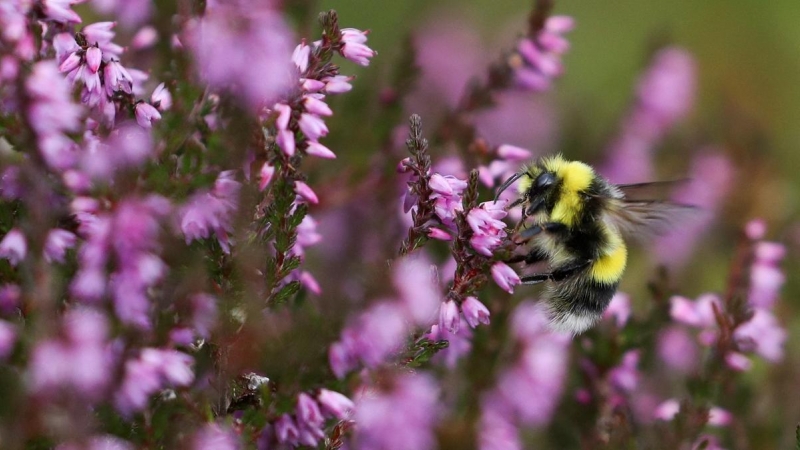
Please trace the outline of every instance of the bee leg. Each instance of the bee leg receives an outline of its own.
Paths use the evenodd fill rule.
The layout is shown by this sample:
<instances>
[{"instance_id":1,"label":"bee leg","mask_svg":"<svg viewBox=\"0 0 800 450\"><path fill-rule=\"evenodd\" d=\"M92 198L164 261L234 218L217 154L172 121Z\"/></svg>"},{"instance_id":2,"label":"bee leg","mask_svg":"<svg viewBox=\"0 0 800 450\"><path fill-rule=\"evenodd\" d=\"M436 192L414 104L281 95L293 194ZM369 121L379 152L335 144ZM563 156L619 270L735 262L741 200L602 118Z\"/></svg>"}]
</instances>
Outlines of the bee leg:
<instances>
[{"instance_id":1,"label":"bee leg","mask_svg":"<svg viewBox=\"0 0 800 450\"><path fill-rule=\"evenodd\" d=\"M531 274L520 278L522 284L536 284L550 280L558 282L558 281L562 281L573 276L588 266L592 262L587 260L555 270L550 273Z\"/></svg>"},{"instance_id":2,"label":"bee leg","mask_svg":"<svg viewBox=\"0 0 800 450\"><path fill-rule=\"evenodd\" d=\"M527 264L533 264L544 261L548 258L547 254L539 251L540 250L534 250L526 254L521 254L515 255L503 261L508 264L513 264L523 262L523 261Z\"/></svg>"}]
</instances>

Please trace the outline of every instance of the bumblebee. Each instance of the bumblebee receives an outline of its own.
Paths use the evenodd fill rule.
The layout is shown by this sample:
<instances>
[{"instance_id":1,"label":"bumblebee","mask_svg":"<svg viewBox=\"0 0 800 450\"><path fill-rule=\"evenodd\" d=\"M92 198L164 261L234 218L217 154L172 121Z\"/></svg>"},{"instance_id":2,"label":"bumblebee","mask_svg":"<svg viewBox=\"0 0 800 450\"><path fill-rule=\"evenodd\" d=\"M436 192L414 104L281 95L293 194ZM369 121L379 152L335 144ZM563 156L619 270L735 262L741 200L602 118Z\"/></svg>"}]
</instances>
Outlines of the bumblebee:
<instances>
[{"instance_id":1,"label":"bumblebee","mask_svg":"<svg viewBox=\"0 0 800 450\"><path fill-rule=\"evenodd\" d=\"M627 264L628 250L624 237L656 234L667 229L682 213L694 207L645 197L659 188L668 187L676 182L661 182L626 185L615 185L596 173L588 164L565 160L561 155L544 158L523 168L500 186L497 196L518 180L519 198L508 207L522 206L522 218L515 229L514 240L519 244L525 244L526 252L512 257L508 263L524 262L529 265L544 262L550 267L547 272L526 275L520 278L523 284L548 283L543 299L548 310L553 328L578 334L590 328L598 321L617 290Z\"/></svg>"}]
</instances>

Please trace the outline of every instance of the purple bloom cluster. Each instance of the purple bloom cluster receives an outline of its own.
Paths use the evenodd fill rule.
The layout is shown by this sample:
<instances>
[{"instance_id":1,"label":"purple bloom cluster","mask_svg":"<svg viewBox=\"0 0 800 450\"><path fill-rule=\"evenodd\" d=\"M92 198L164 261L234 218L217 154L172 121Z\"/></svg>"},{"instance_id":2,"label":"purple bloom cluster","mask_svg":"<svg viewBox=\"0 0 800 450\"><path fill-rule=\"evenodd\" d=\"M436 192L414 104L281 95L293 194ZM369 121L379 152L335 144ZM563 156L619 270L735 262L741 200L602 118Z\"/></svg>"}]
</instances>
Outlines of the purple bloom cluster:
<instances>
[{"instance_id":1,"label":"purple bloom cluster","mask_svg":"<svg viewBox=\"0 0 800 450\"><path fill-rule=\"evenodd\" d=\"M779 362L783 357L783 345L787 338L787 334L778 321L772 311L777 296L783 281L783 275L778 266L785 253L785 248L779 243L763 241L763 225L759 220L748 225L749 238L753 240L753 261L750 267L750 297L747 302L752 314L750 318L737 326L732 332L739 351L732 351L724 356L727 363L736 370L749 370L751 363L744 353L754 353L771 362ZM671 315L674 320L699 330L698 341L705 346L713 345L718 338L717 333L718 321L717 317L724 309L720 298L713 294L706 294L694 301L681 297L672 297L671 302Z\"/></svg>"},{"instance_id":2,"label":"purple bloom cluster","mask_svg":"<svg viewBox=\"0 0 800 450\"><path fill-rule=\"evenodd\" d=\"M235 178L235 171L224 171L219 174L212 188L208 191L195 192L178 211L178 217L180 221L180 228L184 235L188 245L193 240L209 238L213 235L226 253L230 252L230 238L229 234L232 230L233 215L237 209L239 192L241 185Z\"/></svg>"},{"instance_id":3,"label":"purple bloom cluster","mask_svg":"<svg viewBox=\"0 0 800 450\"><path fill-rule=\"evenodd\" d=\"M357 448L364 450L426 450L436 448L433 430L439 415L439 389L435 380L427 374L402 374L394 377L386 386L366 386L357 394L355 420L358 425L355 438ZM398 430L403 430L402 436L397 435Z\"/></svg>"},{"instance_id":4,"label":"purple bloom cluster","mask_svg":"<svg viewBox=\"0 0 800 450\"><path fill-rule=\"evenodd\" d=\"M481 400L481 418L478 425L480 449L522 448L517 435L519 425L542 426L549 422L561 397L567 366L567 347L570 341L570 336L552 332L548 326L549 321L545 311L538 305L532 302L524 302L519 305L514 312L511 322L513 336L521 349L517 360L500 374L495 386L483 394ZM507 442L510 447L499 447L497 442Z\"/></svg>"},{"instance_id":5,"label":"purple bloom cluster","mask_svg":"<svg viewBox=\"0 0 800 450\"><path fill-rule=\"evenodd\" d=\"M295 410L293 414L287 413L280 416L264 434L267 438L263 440L260 448L272 448L268 446L273 442L277 444L287 444L293 446L316 446L325 436L324 427L327 419L343 420L350 417L355 407L354 403L347 397L337 392L325 389L321 389L315 397L303 392L298 396Z\"/></svg>"},{"instance_id":6,"label":"purple bloom cluster","mask_svg":"<svg viewBox=\"0 0 800 450\"><path fill-rule=\"evenodd\" d=\"M549 89L553 80L561 76L564 70L561 61L561 56L569 50L570 45L563 35L571 31L574 27L574 18L567 16L552 16L546 20L544 26L536 35L527 37L519 42L517 49L519 61L513 64L515 81L519 87L534 91L545 91Z\"/></svg>"},{"instance_id":7,"label":"purple bloom cluster","mask_svg":"<svg viewBox=\"0 0 800 450\"><path fill-rule=\"evenodd\" d=\"M642 182L654 179L653 152L656 146L672 126L682 118L687 115L694 102L696 72L694 58L682 48L670 47L661 50L654 56L651 65L641 77L636 90L636 96L633 106L622 124L621 130L610 146L608 159L600 171L614 183Z\"/></svg>"},{"instance_id":8,"label":"purple bloom cluster","mask_svg":"<svg viewBox=\"0 0 800 450\"><path fill-rule=\"evenodd\" d=\"M393 280L398 294L397 298L377 301L351 322L349 326L342 332L341 339L329 346L329 361L332 370L337 377L342 378L360 363L369 368L374 368L384 363L399 350L409 336L413 326L428 326L433 320L436 309L440 304L440 292L432 277L431 264L424 257L414 256L395 262ZM458 311L457 306L455 312L457 318Z\"/></svg>"}]
</instances>

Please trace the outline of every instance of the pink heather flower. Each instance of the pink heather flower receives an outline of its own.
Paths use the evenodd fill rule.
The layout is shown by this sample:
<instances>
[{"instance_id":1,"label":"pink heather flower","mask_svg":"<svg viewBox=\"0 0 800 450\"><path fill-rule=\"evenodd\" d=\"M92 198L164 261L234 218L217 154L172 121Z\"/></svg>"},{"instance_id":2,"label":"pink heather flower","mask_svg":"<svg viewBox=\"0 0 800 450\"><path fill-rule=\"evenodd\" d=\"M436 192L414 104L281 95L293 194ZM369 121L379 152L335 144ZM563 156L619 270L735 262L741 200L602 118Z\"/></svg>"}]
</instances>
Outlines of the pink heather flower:
<instances>
[{"instance_id":1,"label":"pink heather flower","mask_svg":"<svg viewBox=\"0 0 800 450\"><path fill-rule=\"evenodd\" d=\"M97 47L90 47L86 52L86 59L88 68L95 74L98 70L102 59L102 54L101 50Z\"/></svg>"},{"instance_id":2,"label":"pink heather flower","mask_svg":"<svg viewBox=\"0 0 800 450\"><path fill-rule=\"evenodd\" d=\"M323 388L319 392L317 396L317 400L325 413L339 420L343 420L350 416L355 406L353 402L349 398L338 392L328 390Z\"/></svg>"},{"instance_id":3,"label":"pink heather flower","mask_svg":"<svg viewBox=\"0 0 800 450\"><path fill-rule=\"evenodd\" d=\"M147 404L151 397L160 390L170 386L188 386L194 379L194 374L192 368L193 360L191 356L174 350L149 348L144 348L138 357L128 360L125 364L122 384L115 394L114 402L118 410L126 415L142 410Z\"/></svg>"},{"instance_id":4,"label":"pink heather flower","mask_svg":"<svg viewBox=\"0 0 800 450\"><path fill-rule=\"evenodd\" d=\"M499 395L488 395L481 402L481 413L480 420L478 424L478 446L479 450L522 450L523 446L519 436L519 431L508 411L508 407Z\"/></svg>"},{"instance_id":5,"label":"pink heather flower","mask_svg":"<svg viewBox=\"0 0 800 450\"><path fill-rule=\"evenodd\" d=\"M398 294L398 299L407 309L407 316L416 324L422 326L429 324L435 316L441 302L440 290L434 277L434 267L430 261L423 256L406 256L394 263L392 274L392 283Z\"/></svg>"},{"instance_id":6,"label":"pink heather flower","mask_svg":"<svg viewBox=\"0 0 800 450\"><path fill-rule=\"evenodd\" d=\"M357 399L354 419L358 426L355 431L356 448L364 450L432 450L436 444L434 433L439 414L439 389L432 377L422 373L398 375L394 378L389 391L365 390ZM398 439L397 430L403 430L402 439Z\"/></svg>"},{"instance_id":7,"label":"pink heather flower","mask_svg":"<svg viewBox=\"0 0 800 450\"><path fill-rule=\"evenodd\" d=\"M498 147L496 151L498 156L503 159L516 162L523 161L528 161L532 156L532 152L526 149L519 147L505 144Z\"/></svg>"},{"instance_id":8,"label":"pink heather flower","mask_svg":"<svg viewBox=\"0 0 800 450\"><path fill-rule=\"evenodd\" d=\"M267 162L261 167L260 172L259 184L258 186L260 191L265 190L270 183L274 175L275 171L275 167Z\"/></svg>"},{"instance_id":9,"label":"pink heather flower","mask_svg":"<svg viewBox=\"0 0 800 450\"><path fill-rule=\"evenodd\" d=\"M724 409L719 407L713 406L709 410L708 424L712 426L723 427L730 425L733 419L733 415L728 411Z\"/></svg>"},{"instance_id":10,"label":"pink heather flower","mask_svg":"<svg viewBox=\"0 0 800 450\"><path fill-rule=\"evenodd\" d=\"M297 229L297 239L295 245L292 249L292 253L303 258L305 249L318 243L322 240L322 236L317 231L317 223L311 215L307 214L303 219Z\"/></svg>"},{"instance_id":11,"label":"pink heather flower","mask_svg":"<svg viewBox=\"0 0 800 450\"><path fill-rule=\"evenodd\" d=\"M621 363L610 371L608 375L609 379L614 386L623 392L633 392L638 385L639 375L637 367L640 359L640 350L630 350L623 355Z\"/></svg>"},{"instance_id":12,"label":"pink heather flower","mask_svg":"<svg viewBox=\"0 0 800 450\"><path fill-rule=\"evenodd\" d=\"M694 60L690 54L684 50L676 47L669 47L658 52L654 57L651 65L641 77L636 90L636 100L628 116L623 122L621 132L611 144L610 155L601 172L612 181L616 183L639 182L653 179L653 150L658 142L674 124L687 114L693 105L694 99L696 72Z\"/></svg>"},{"instance_id":13,"label":"pink heather flower","mask_svg":"<svg viewBox=\"0 0 800 450\"><path fill-rule=\"evenodd\" d=\"M471 328L476 328L478 324L489 324L490 320L489 318L490 314L489 310L476 298L472 296L468 296L461 305L461 309L465 319Z\"/></svg>"},{"instance_id":14,"label":"pink heather flower","mask_svg":"<svg viewBox=\"0 0 800 450\"><path fill-rule=\"evenodd\" d=\"M77 237L72 232L57 228L51 230L48 234L45 244L45 257L48 262L55 261L63 264L66 250L74 247L76 243Z\"/></svg>"},{"instance_id":15,"label":"pink heather flower","mask_svg":"<svg viewBox=\"0 0 800 450\"><path fill-rule=\"evenodd\" d=\"M141 102L136 105L135 110L135 114L136 120L139 125L144 128L152 128L152 121L157 121L161 119L161 115L156 108L149 104L144 102Z\"/></svg>"},{"instance_id":16,"label":"pink heather flower","mask_svg":"<svg viewBox=\"0 0 800 450\"><path fill-rule=\"evenodd\" d=\"M0 285L0 311L8 313L12 311L20 306L21 290L19 286L12 284L6 284L4 285Z\"/></svg>"},{"instance_id":17,"label":"pink heather flower","mask_svg":"<svg viewBox=\"0 0 800 450\"><path fill-rule=\"evenodd\" d=\"M678 413L680 410L680 403L675 399L668 399L660 404L654 411L654 418L667 421L671 421Z\"/></svg>"},{"instance_id":18,"label":"pink heather flower","mask_svg":"<svg viewBox=\"0 0 800 450\"><path fill-rule=\"evenodd\" d=\"M156 87L151 96L150 102L159 110L164 111L169 110L172 105L172 97L170 91L166 88L165 83L162 82Z\"/></svg>"},{"instance_id":19,"label":"pink heather flower","mask_svg":"<svg viewBox=\"0 0 800 450\"><path fill-rule=\"evenodd\" d=\"M692 181L679 187L670 198L677 203L690 204L700 207L703 211L697 213L693 216L687 214L687 220L683 220L683 226L659 238L656 242L655 251L661 261L674 266L679 266L684 263L697 247L699 242L715 221L715 216L722 206L726 195L730 190L734 179L735 170L730 159L725 153L723 149L708 149L694 158L689 176Z\"/></svg>"},{"instance_id":20,"label":"pink heather flower","mask_svg":"<svg viewBox=\"0 0 800 450\"><path fill-rule=\"evenodd\" d=\"M216 298L210 295L203 293L191 295L190 302L192 310L191 321L192 327L201 338L209 338L213 329L217 322L218 312Z\"/></svg>"},{"instance_id":21,"label":"pink heather flower","mask_svg":"<svg viewBox=\"0 0 800 450\"><path fill-rule=\"evenodd\" d=\"M237 450L243 447L236 433L228 427L215 423L205 425L199 430L195 434L192 441L192 450Z\"/></svg>"},{"instance_id":22,"label":"pink heather flower","mask_svg":"<svg viewBox=\"0 0 800 450\"><path fill-rule=\"evenodd\" d=\"M675 296L670 299L670 314L673 320L692 326L700 328L714 327L716 323L712 305L716 304L719 309L722 310L720 301L717 295L713 294L703 294L696 301L692 301L684 297Z\"/></svg>"},{"instance_id":23,"label":"pink heather flower","mask_svg":"<svg viewBox=\"0 0 800 450\"><path fill-rule=\"evenodd\" d=\"M309 141L305 150L307 154L318 157L326 159L335 159L336 155L330 149L323 145L317 142Z\"/></svg>"},{"instance_id":24,"label":"pink heather flower","mask_svg":"<svg viewBox=\"0 0 800 450\"><path fill-rule=\"evenodd\" d=\"M497 262L491 266L491 273L494 280L500 288L512 294L514 287L522 282L521 281L517 273L508 265L502 262Z\"/></svg>"},{"instance_id":25,"label":"pink heather flower","mask_svg":"<svg viewBox=\"0 0 800 450\"><path fill-rule=\"evenodd\" d=\"M343 44L340 50L341 55L350 60L362 66L368 66L371 58L378 54L366 45L365 46L367 31L362 31L350 28L341 29L341 39Z\"/></svg>"},{"instance_id":26,"label":"pink heather flower","mask_svg":"<svg viewBox=\"0 0 800 450\"><path fill-rule=\"evenodd\" d=\"M91 437L86 441L79 444L66 443L55 447L55 450L134 450L135 447L129 442L114 436L108 435L97 435Z\"/></svg>"},{"instance_id":27,"label":"pink heather flower","mask_svg":"<svg viewBox=\"0 0 800 450\"><path fill-rule=\"evenodd\" d=\"M290 157L294 156L296 148L296 144L294 132L288 129L279 129L277 135L276 142L286 155Z\"/></svg>"},{"instance_id":28,"label":"pink heather flower","mask_svg":"<svg viewBox=\"0 0 800 450\"><path fill-rule=\"evenodd\" d=\"M447 232L443 230L438 228L433 227L428 230L428 237L434 239L446 241L452 240L452 236Z\"/></svg>"},{"instance_id":29,"label":"pink heather flower","mask_svg":"<svg viewBox=\"0 0 800 450\"><path fill-rule=\"evenodd\" d=\"M766 222L762 219L755 219L748 222L745 227L745 233L748 238L752 240L762 240L765 236L767 231L767 227Z\"/></svg>"},{"instance_id":30,"label":"pink heather flower","mask_svg":"<svg viewBox=\"0 0 800 450\"><path fill-rule=\"evenodd\" d=\"M739 326L734 332L734 337L741 348L755 352L770 362L776 363L783 359L783 345L787 338L787 334L772 313L762 308L755 308L753 317L747 322Z\"/></svg>"},{"instance_id":31,"label":"pink heather flower","mask_svg":"<svg viewBox=\"0 0 800 450\"><path fill-rule=\"evenodd\" d=\"M735 370L743 372L745 371L749 371L752 366L752 361L745 355L741 353L737 352L730 352L725 355L725 360L727 365L731 368Z\"/></svg>"},{"instance_id":32,"label":"pink heather flower","mask_svg":"<svg viewBox=\"0 0 800 450\"><path fill-rule=\"evenodd\" d=\"M238 192L241 185L234 179L232 170L220 173L213 189L209 192L199 192L191 196L186 204L179 209L180 229L184 234L187 244L196 239L208 239L214 234L225 251L229 251L229 241L228 234L232 229L232 217L238 206Z\"/></svg>"},{"instance_id":33,"label":"pink heather flower","mask_svg":"<svg viewBox=\"0 0 800 450\"><path fill-rule=\"evenodd\" d=\"M157 30L151 26L144 26L135 34L131 41L131 48L135 50L145 50L154 46L158 40L159 36Z\"/></svg>"},{"instance_id":34,"label":"pink heather flower","mask_svg":"<svg viewBox=\"0 0 800 450\"><path fill-rule=\"evenodd\" d=\"M300 81L301 87L303 91L311 93L317 93L325 89L326 83L320 80L312 79L301 78Z\"/></svg>"},{"instance_id":35,"label":"pink heather flower","mask_svg":"<svg viewBox=\"0 0 800 450\"><path fill-rule=\"evenodd\" d=\"M431 198L434 199L434 209L435 213L446 227L455 230L455 219L456 213L463 210L462 200L461 196L467 185L466 181L457 178L453 176L443 176L434 172L430 179L430 186L433 191Z\"/></svg>"},{"instance_id":36,"label":"pink heather flower","mask_svg":"<svg viewBox=\"0 0 800 450\"><path fill-rule=\"evenodd\" d=\"M679 326L668 326L659 333L657 344L657 353L661 359L667 366L683 374L688 374L694 371L697 367L699 360L698 349L694 340L686 330Z\"/></svg>"},{"instance_id":37,"label":"pink heather flower","mask_svg":"<svg viewBox=\"0 0 800 450\"><path fill-rule=\"evenodd\" d=\"M353 42L362 44L366 43L369 32L368 30L364 31L353 28L344 28L340 30L343 41L348 42Z\"/></svg>"},{"instance_id":38,"label":"pink heather flower","mask_svg":"<svg viewBox=\"0 0 800 450\"><path fill-rule=\"evenodd\" d=\"M501 374L495 387L487 396L496 395L503 409L515 413L522 423L535 426L548 423L553 414L562 394L566 373L568 358L568 346L571 340L568 334L550 332L549 319L546 312L542 306L531 302L523 302L517 307L512 316L512 334L520 344L521 348L518 360Z\"/></svg>"},{"instance_id":39,"label":"pink heather flower","mask_svg":"<svg viewBox=\"0 0 800 450\"><path fill-rule=\"evenodd\" d=\"M309 59L311 48L304 41L296 47L293 52L291 57L292 61L298 69L301 74L305 73L307 71L309 63Z\"/></svg>"},{"instance_id":40,"label":"pink heather flower","mask_svg":"<svg viewBox=\"0 0 800 450\"><path fill-rule=\"evenodd\" d=\"M81 17L69 8L74 4L82 2L82 0L42 0L43 11L47 18L62 23L81 23Z\"/></svg>"},{"instance_id":41,"label":"pink heather flower","mask_svg":"<svg viewBox=\"0 0 800 450\"><path fill-rule=\"evenodd\" d=\"M25 259L27 252L27 243L25 237L19 229L13 228L7 232L7 233L0 242L0 258L8 259L10 263L15 266Z\"/></svg>"},{"instance_id":42,"label":"pink heather flower","mask_svg":"<svg viewBox=\"0 0 800 450\"><path fill-rule=\"evenodd\" d=\"M623 328L629 319L631 314L631 310L630 297L626 294L619 292L617 292L612 298L608 306L603 314L603 318L614 318L617 328Z\"/></svg>"},{"instance_id":43,"label":"pink heather flower","mask_svg":"<svg viewBox=\"0 0 800 450\"><path fill-rule=\"evenodd\" d=\"M459 330L460 324L460 316L457 304L453 300L449 300L441 304L439 319L439 329L446 330L451 333L455 333Z\"/></svg>"},{"instance_id":44,"label":"pink heather flower","mask_svg":"<svg viewBox=\"0 0 800 450\"><path fill-rule=\"evenodd\" d=\"M325 92L328 94L339 94L349 92L352 88L350 82L353 78L352 76L336 75L337 76L323 78L321 81L325 82Z\"/></svg>"},{"instance_id":45,"label":"pink heather flower","mask_svg":"<svg viewBox=\"0 0 800 450\"><path fill-rule=\"evenodd\" d=\"M299 180L295 182L295 190L298 196L299 196L304 200L312 204L318 204L319 200L316 194L307 184Z\"/></svg>"},{"instance_id":46,"label":"pink heather flower","mask_svg":"<svg viewBox=\"0 0 800 450\"><path fill-rule=\"evenodd\" d=\"M103 72L104 78L104 84L106 93L109 97L113 96L115 91L120 91L128 94L132 94L134 81L130 72L120 64L118 60L112 60L107 62Z\"/></svg>"},{"instance_id":47,"label":"pink heather flower","mask_svg":"<svg viewBox=\"0 0 800 450\"><path fill-rule=\"evenodd\" d=\"M319 94L307 94L303 96L303 105L306 111L312 114L315 114L319 116L331 116L333 113L329 106L322 100L323 96Z\"/></svg>"},{"instance_id":48,"label":"pink heather flower","mask_svg":"<svg viewBox=\"0 0 800 450\"><path fill-rule=\"evenodd\" d=\"M72 52L59 66L59 71L63 73L68 73L79 67L82 61L81 57L79 56L77 52Z\"/></svg>"},{"instance_id":49,"label":"pink heather flower","mask_svg":"<svg viewBox=\"0 0 800 450\"><path fill-rule=\"evenodd\" d=\"M298 122L300 129L303 133L310 141L315 142L321 137L323 137L327 135L329 131L323 120L319 117L313 114L306 113L302 113Z\"/></svg>"},{"instance_id":50,"label":"pink heather flower","mask_svg":"<svg viewBox=\"0 0 800 450\"><path fill-rule=\"evenodd\" d=\"M299 432L295 423L291 416L287 414L283 414L275 423L275 432L279 442L283 443L294 444L292 445L298 444Z\"/></svg>"},{"instance_id":51,"label":"pink heather flower","mask_svg":"<svg viewBox=\"0 0 800 450\"><path fill-rule=\"evenodd\" d=\"M282 16L270 8L256 5L229 4L211 7L203 17L188 24L186 43L194 55L200 76L212 87L229 90L254 111L274 101L296 82L292 75L295 71L291 56L294 39Z\"/></svg>"},{"instance_id":52,"label":"pink heather flower","mask_svg":"<svg viewBox=\"0 0 800 450\"><path fill-rule=\"evenodd\" d=\"M329 346L328 355L329 364L333 373L338 379L342 379L348 372L356 368L357 363L355 355L351 354L350 349L343 342L335 342Z\"/></svg>"},{"instance_id":53,"label":"pink heather flower","mask_svg":"<svg viewBox=\"0 0 800 450\"><path fill-rule=\"evenodd\" d=\"M355 367L356 361L360 361L367 367L375 367L383 363L386 359L400 348L405 340L409 331L403 306L394 302L382 301L374 304L365 311L344 330L340 341L331 345L329 352L329 362L334 373L340 378L349 370Z\"/></svg>"},{"instance_id":54,"label":"pink heather flower","mask_svg":"<svg viewBox=\"0 0 800 450\"><path fill-rule=\"evenodd\" d=\"M95 9L101 13L115 17L125 27L131 29L135 28L148 20L152 14L153 8L152 2L145 0L93 0L92 4Z\"/></svg>"},{"instance_id":55,"label":"pink heather flower","mask_svg":"<svg viewBox=\"0 0 800 450\"><path fill-rule=\"evenodd\" d=\"M16 327L12 324L4 320L0 320L0 360L4 359L11 354L16 343Z\"/></svg>"},{"instance_id":56,"label":"pink heather flower","mask_svg":"<svg viewBox=\"0 0 800 450\"><path fill-rule=\"evenodd\" d=\"M498 201L497 203L491 202L484 202L477 208L472 209L467 215L466 219L473 232L473 236L470 239L470 244L478 253L491 258L494 249L498 247L506 236L505 227L505 223L500 220L507 214L502 208L505 206L505 202Z\"/></svg>"},{"instance_id":57,"label":"pink heather flower","mask_svg":"<svg viewBox=\"0 0 800 450\"><path fill-rule=\"evenodd\" d=\"M468 327L459 327L458 333L451 333L445 329L441 329L438 324L434 324L428 333L424 334L425 338L434 342L443 340L448 342L447 348L441 350L434 355L434 361L441 364L450 369L454 369L459 360L468 354L472 348L472 330Z\"/></svg>"},{"instance_id":58,"label":"pink heather flower","mask_svg":"<svg viewBox=\"0 0 800 450\"><path fill-rule=\"evenodd\" d=\"M65 131L77 131L80 123L81 107L72 103L71 89L67 81L60 75L54 61L43 61L34 65L32 72L26 81L26 88L33 101L28 112L34 130L40 135Z\"/></svg>"},{"instance_id":59,"label":"pink heather flower","mask_svg":"<svg viewBox=\"0 0 800 450\"><path fill-rule=\"evenodd\" d=\"M106 341L109 327L105 315L95 310L84 308L75 308L66 313L63 320L64 328L64 339L51 339L40 341L33 350L29 367L30 372L31 388L36 393L51 394L64 389L74 390L92 402L99 400L109 382L113 364L113 355Z\"/></svg>"},{"instance_id":60,"label":"pink heather flower","mask_svg":"<svg viewBox=\"0 0 800 450\"><path fill-rule=\"evenodd\" d=\"M780 264L786 253L786 248L781 244L773 242L757 242L754 247L754 260L750 270L750 285L748 298L750 305L760 308L771 308L775 302L782 287L785 282L786 278L781 269Z\"/></svg>"},{"instance_id":61,"label":"pink heather flower","mask_svg":"<svg viewBox=\"0 0 800 450\"><path fill-rule=\"evenodd\" d=\"M318 428L324 424L325 419L323 416L318 404L312 397L305 393L301 393L298 397L296 412L297 422L306 426L310 426Z\"/></svg>"},{"instance_id":62,"label":"pink heather flower","mask_svg":"<svg viewBox=\"0 0 800 450\"><path fill-rule=\"evenodd\" d=\"M90 45L101 44L105 45L111 42L115 36L115 32L112 30L116 27L116 22L106 21L104 22L97 22L86 26L81 31Z\"/></svg>"}]
</instances>

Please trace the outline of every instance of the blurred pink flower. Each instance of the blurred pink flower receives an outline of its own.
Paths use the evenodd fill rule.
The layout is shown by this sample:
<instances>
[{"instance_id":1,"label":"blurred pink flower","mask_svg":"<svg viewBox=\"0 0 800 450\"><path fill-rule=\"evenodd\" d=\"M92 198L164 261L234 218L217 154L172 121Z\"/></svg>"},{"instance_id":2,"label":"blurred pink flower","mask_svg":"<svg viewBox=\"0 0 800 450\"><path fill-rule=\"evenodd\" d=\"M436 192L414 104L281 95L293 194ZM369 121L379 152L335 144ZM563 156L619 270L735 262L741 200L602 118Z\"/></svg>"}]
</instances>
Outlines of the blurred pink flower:
<instances>
[{"instance_id":1,"label":"blurred pink flower","mask_svg":"<svg viewBox=\"0 0 800 450\"><path fill-rule=\"evenodd\" d=\"M227 427L216 423L210 423L205 425L195 433L192 439L192 450L237 450L243 447L236 433Z\"/></svg>"},{"instance_id":2,"label":"blurred pink flower","mask_svg":"<svg viewBox=\"0 0 800 450\"><path fill-rule=\"evenodd\" d=\"M761 308L755 308L753 317L747 322L739 326L734 332L734 337L740 347L746 350L755 352L767 360L774 363L780 362L783 358L783 345L787 338L787 333L780 325L778 321L772 313L765 309Z\"/></svg>"},{"instance_id":3,"label":"blurred pink flower","mask_svg":"<svg viewBox=\"0 0 800 450\"><path fill-rule=\"evenodd\" d=\"M0 257L8 260L10 264L15 266L25 259L27 252L27 243L24 235L18 228L14 228L9 230L0 242Z\"/></svg>"},{"instance_id":4,"label":"blurred pink flower","mask_svg":"<svg viewBox=\"0 0 800 450\"><path fill-rule=\"evenodd\" d=\"M0 320L0 360L3 360L10 355L17 341L17 331L14 325L4 320Z\"/></svg>"},{"instance_id":5,"label":"blurred pink flower","mask_svg":"<svg viewBox=\"0 0 800 450\"><path fill-rule=\"evenodd\" d=\"M329 415L337 419L342 420L350 416L352 413L355 407L354 403L347 397L340 393L324 389L320 389L317 399L324 411Z\"/></svg>"},{"instance_id":6,"label":"blurred pink flower","mask_svg":"<svg viewBox=\"0 0 800 450\"><path fill-rule=\"evenodd\" d=\"M358 449L365 450L425 450L434 449L436 445L434 430L439 414L439 389L434 379L423 373L396 374L388 391L366 387L356 398L356 412L354 418L356 423L355 440ZM402 438L398 438L397 430L403 430Z\"/></svg>"},{"instance_id":7,"label":"blurred pink flower","mask_svg":"<svg viewBox=\"0 0 800 450\"><path fill-rule=\"evenodd\" d=\"M636 92L636 98L630 112L623 122L621 130L616 138L611 142L607 159L600 172L615 183L645 182L654 179L653 154L655 147L672 126L689 112L694 102L696 72L694 58L686 51L676 47L669 47L659 51L653 58L650 66L640 78Z\"/></svg>"},{"instance_id":8,"label":"blurred pink flower","mask_svg":"<svg viewBox=\"0 0 800 450\"><path fill-rule=\"evenodd\" d=\"M603 318L607 319L612 318L615 322L617 328L623 328L629 319L631 314L631 308L630 297L626 294L618 291L612 298L607 308L603 313Z\"/></svg>"},{"instance_id":9,"label":"blurred pink flower","mask_svg":"<svg viewBox=\"0 0 800 450\"><path fill-rule=\"evenodd\" d=\"M293 37L283 18L267 6L226 4L209 8L201 19L189 23L186 32L186 42L194 55L200 76L213 87L231 91L247 106L254 111L265 104L275 100L287 90L293 82L292 75L295 71L291 58Z\"/></svg>"},{"instance_id":10,"label":"blurred pink flower","mask_svg":"<svg viewBox=\"0 0 800 450\"><path fill-rule=\"evenodd\" d=\"M439 321L439 329L446 330L450 333L457 333L460 326L460 315L457 304L453 300L449 300L442 303L440 308Z\"/></svg>"},{"instance_id":11,"label":"blurred pink flower","mask_svg":"<svg viewBox=\"0 0 800 450\"><path fill-rule=\"evenodd\" d=\"M654 248L658 260L674 267L681 266L698 246L699 242L714 222L733 181L734 171L732 163L721 149L706 149L693 159L689 177L691 181L677 189L670 198L677 203L694 205L702 209L694 214L687 215L686 219L681 221L681 226L673 229L656 241Z\"/></svg>"},{"instance_id":12,"label":"blurred pink flower","mask_svg":"<svg viewBox=\"0 0 800 450\"><path fill-rule=\"evenodd\" d=\"M699 355L696 343L687 330L679 326L668 326L659 333L657 344L657 352L662 361L666 363L668 367L683 374L688 374L692 372L697 368L699 361Z\"/></svg>"},{"instance_id":13,"label":"blurred pink flower","mask_svg":"<svg viewBox=\"0 0 800 450\"><path fill-rule=\"evenodd\" d=\"M441 302L441 292L434 279L434 266L423 254L407 256L394 263L392 278L393 285L397 292L400 302L407 307L407 316L412 319L414 324L422 326L430 324L434 319L437 309Z\"/></svg>"}]
</instances>

